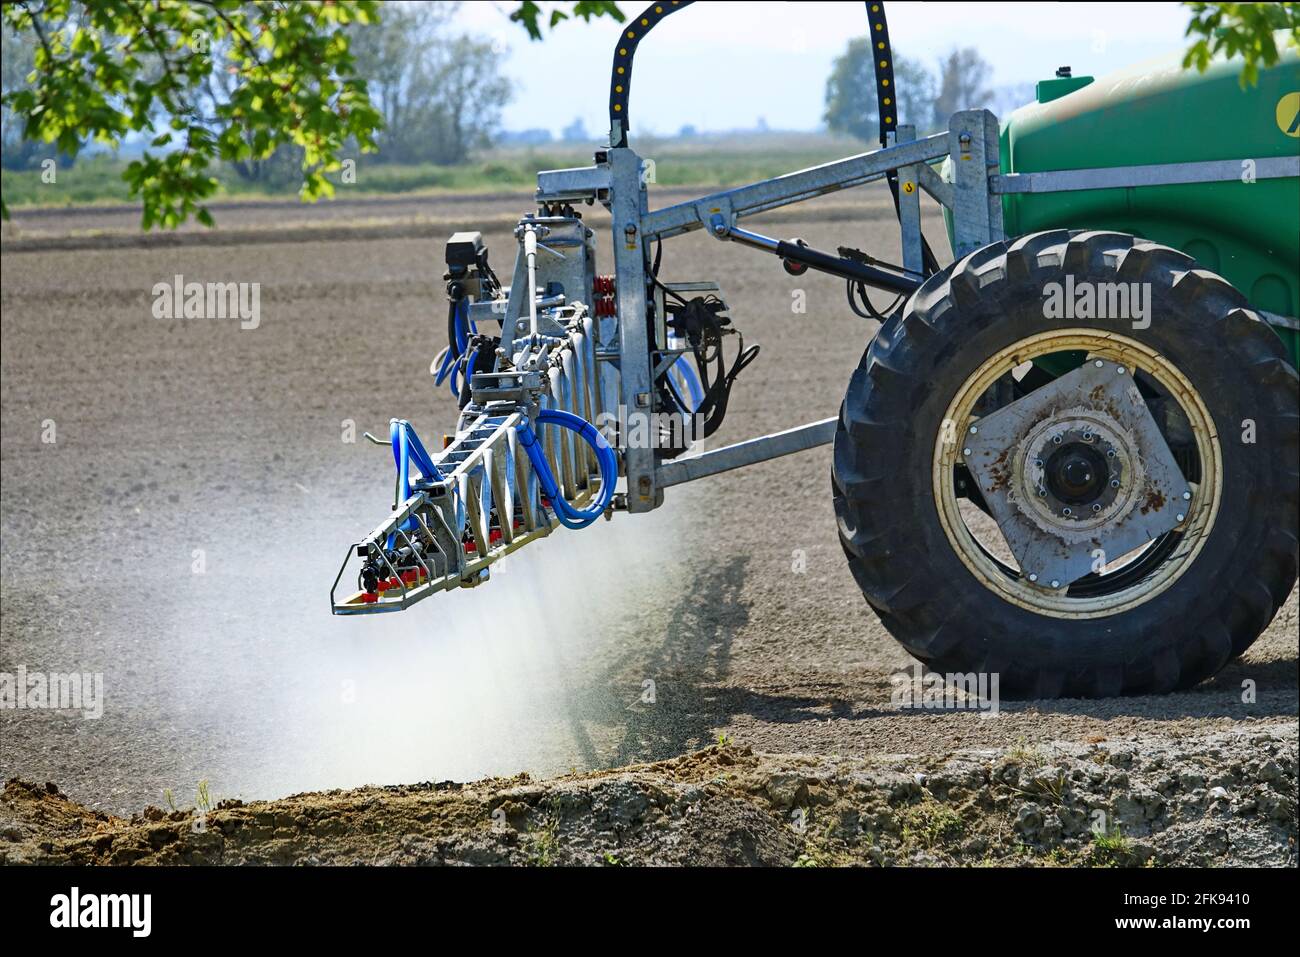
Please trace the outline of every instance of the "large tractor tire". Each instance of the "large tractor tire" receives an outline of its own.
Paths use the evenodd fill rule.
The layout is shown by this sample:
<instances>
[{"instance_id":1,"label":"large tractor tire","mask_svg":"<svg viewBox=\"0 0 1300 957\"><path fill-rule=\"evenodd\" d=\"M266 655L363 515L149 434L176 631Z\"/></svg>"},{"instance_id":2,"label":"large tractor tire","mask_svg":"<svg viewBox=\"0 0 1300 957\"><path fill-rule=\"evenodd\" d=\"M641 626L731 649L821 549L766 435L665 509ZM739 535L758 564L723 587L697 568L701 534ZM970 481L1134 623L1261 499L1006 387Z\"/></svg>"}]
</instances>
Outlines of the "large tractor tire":
<instances>
[{"instance_id":1,"label":"large tractor tire","mask_svg":"<svg viewBox=\"0 0 1300 957\"><path fill-rule=\"evenodd\" d=\"M1231 285L1176 250L1121 233L1059 231L1034 234L984 247L930 278L883 327L867 349L847 388L834 445L833 496L842 546L869 605L908 651L938 673L996 672L1004 697L1092 697L1167 692L1205 680L1246 649L1267 626L1296 583L1300 445L1297 376L1278 337ZM1098 292L1092 307L1064 305L1056 290L1079 295L1090 284ZM1117 282L1134 296L1127 310L1100 308L1119 304Z\"/></svg>"}]
</instances>

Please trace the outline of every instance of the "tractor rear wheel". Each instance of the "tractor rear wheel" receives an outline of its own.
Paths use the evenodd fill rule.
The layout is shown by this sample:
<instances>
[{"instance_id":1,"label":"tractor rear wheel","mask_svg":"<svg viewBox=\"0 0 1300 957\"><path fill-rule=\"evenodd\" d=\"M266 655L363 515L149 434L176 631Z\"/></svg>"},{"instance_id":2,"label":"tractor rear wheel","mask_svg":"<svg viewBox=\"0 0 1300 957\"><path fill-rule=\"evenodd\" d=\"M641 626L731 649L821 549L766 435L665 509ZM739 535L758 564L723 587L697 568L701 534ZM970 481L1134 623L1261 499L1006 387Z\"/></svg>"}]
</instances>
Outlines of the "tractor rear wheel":
<instances>
[{"instance_id":1,"label":"tractor rear wheel","mask_svg":"<svg viewBox=\"0 0 1300 957\"><path fill-rule=\"evenodd\" d=\"M991 244L932 276L878 332L853 375L843 404L834 446L833 501L848 565L871 607L907 650L938 673L996 672L1005 697L1091 697L1172 691L1211 676L1262 633L1296 582L1300 483L1297 374L1280 340L1231 285L1176 250L1123 234L1060 230Z\"/></svg>"}]
</instances>

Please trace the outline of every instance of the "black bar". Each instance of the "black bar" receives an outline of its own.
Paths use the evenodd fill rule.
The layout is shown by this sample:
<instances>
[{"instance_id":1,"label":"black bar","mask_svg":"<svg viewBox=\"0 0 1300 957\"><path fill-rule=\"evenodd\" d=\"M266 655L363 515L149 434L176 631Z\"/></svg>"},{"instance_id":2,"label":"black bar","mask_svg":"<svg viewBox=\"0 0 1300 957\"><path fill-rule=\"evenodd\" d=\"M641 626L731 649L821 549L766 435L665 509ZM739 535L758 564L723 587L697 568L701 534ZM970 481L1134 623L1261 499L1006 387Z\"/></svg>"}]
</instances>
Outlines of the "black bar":
<instances>
[{"instance_id":1,"label":"black bar","mask_svg":"<svg viewBox=\"0 0 1300 957\"><path fill-rule=\"evenodd\" d=\"M922 280L902 275L851 260L842 258L810 247L782 240L778 242L775 253L783 258L829 274L874 287L901 294L910 294L920 287Z\"/></svg>"}]
</instances>

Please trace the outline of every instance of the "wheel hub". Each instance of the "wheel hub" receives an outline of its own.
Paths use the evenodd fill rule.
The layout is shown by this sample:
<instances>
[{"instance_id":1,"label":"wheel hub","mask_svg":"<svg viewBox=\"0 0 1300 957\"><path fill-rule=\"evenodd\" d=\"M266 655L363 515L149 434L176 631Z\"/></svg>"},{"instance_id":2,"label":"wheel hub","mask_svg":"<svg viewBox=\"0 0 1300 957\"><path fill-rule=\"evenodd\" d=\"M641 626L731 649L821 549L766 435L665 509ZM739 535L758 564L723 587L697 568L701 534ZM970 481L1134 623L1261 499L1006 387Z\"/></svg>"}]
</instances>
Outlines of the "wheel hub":
<instances>
[{"instance_id":1,"label":"wheel hub","mask_svg":"<svg viewBox=\"0 0 1300 957\"><path fill-rule=\"evenodd\" d=\"M1177 527L1186 517L1191 493L1128 369L1113 362L1097 359L987 416L972 421L963 440L963 457L1024 575L1034 586L1059 590L1110 561Z\"/></svg>"},{"instance_id":2,"label":"wheel hub","mask_svg":"<svg viewBox=\"0 0 1300 957\"><path fill-rule=\"evenodd\" d=\"M1109 473L1105 457L1083 442L1073 441L1055 451L1045 464L1046 487L1057 499L1070 505L1081 505L1095 503L1105 489Z\"/></svg>"}]
</instances>

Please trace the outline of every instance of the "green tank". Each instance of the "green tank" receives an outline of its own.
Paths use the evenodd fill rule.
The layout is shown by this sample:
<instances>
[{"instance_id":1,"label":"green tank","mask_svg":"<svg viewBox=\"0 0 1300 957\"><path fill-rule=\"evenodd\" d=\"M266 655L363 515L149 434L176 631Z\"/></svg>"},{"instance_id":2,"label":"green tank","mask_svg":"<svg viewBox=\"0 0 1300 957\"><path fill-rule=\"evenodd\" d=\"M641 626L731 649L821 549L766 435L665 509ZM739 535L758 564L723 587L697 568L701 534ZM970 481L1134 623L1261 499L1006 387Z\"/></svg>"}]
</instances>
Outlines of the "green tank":
<instances>
[{"instance_id":1,"label":"green tank","mask_svg":"<svg viewBox=\"0 0 1300 957\"><path fill-rule=\"evenodd\" d=\"M1036 100L1002 119L1000 142L1002 171L1019 173L1168 163L1292 156L1300 152L1300 56L1279 37L1278 47L1286 49L1279 64L1260 71L1257 85L1243 89L1239 83L1241 60L1217 60L1203 73L1181 67L1181 53L1151 60L1101 78L1066 76L1039 82ZM1300 178L1250 180L1250 170L1244 167L1242 181L1122 189L1007 195L1003 200L1006 236L1012 237L1053 228L1117 230L1180 249L1239 288L1255 309L1268 313L1295 364L1300 364L1300 332L1277 323L1276 318L1300 316Z\"/></svg>"}]
</instances>

